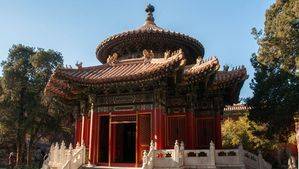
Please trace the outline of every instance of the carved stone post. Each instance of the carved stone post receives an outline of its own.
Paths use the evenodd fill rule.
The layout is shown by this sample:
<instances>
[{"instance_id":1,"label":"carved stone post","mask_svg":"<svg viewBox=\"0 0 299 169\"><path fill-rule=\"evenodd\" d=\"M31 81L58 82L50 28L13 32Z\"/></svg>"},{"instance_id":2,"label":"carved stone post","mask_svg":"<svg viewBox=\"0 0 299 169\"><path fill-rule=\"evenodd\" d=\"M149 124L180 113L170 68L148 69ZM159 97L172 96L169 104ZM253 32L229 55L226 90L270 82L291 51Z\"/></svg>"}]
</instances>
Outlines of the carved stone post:
<instances>
[{"instance_id":1,"label":"carved stone post","mask_svg":"<svg viewBox=\"0 0 299 169\"><path fill-rule=\"evenodd\" d=\"M173 157L175 162L179 162L179 149L180 149L179 145L178 140L175 141L174 150L174 157Z\"/></svg>"},{"instance_id":2,"label":"carved stone post","mask_svg":"<svg viewBox=\"0 0 299 169\"><path fill-rule=\"evenodd\" d=\"M185 146L183 141L181 141L180 145L180 149L179 162L180 166L183 166L184 164L184 157L185 159L184 154Z\"/></svg>"},{"instance_id":3,"label":"carved stone post","mask_svg":"<svg viewBox=\"0 0 299 169\"><path fill-rule=\"evenodd\" d=\"M89 148L88 163L89 167L91 165L92 155L92 147L93 135L93 131L92 133L93 129L94 113L94 105L96 102L96 95L89 95L90 111L90 126L89 141Z\"/></svg>"},{"instance_id":4,"label":"carved stone post","mask_svg":"<svg viewBox=\"0 0 299 169\"><path fill-rule=\"evenodd\" d=\"M214 167L212 168L216 168L216 164L215 153L215 145L212 140L210 143L209 153L210 151L210 164L211 168Z\"/></svg>"},{"instance_id":5,"label":"carved stone post","mask_svg":"<svg viewBox=\"0 0 299 169\"><path fill-rule=\"evenodd\" d=\"M153 140L151 140L150 145L150 152L152 150L156 150L156 148L155 144Z\"/></svg>"},{"instance_id":6,"label":"carved stone post","mask_svg":"<svg viewBox=\"0 0 299 169\"><path fill-rule=\"evenodd\" d=\"M142 168L145 169L147 166L147 153L145 149L143 152L143 163Z\"/></svg>"},{"instance_id":7,"label":"carved stone post","mask_svg":"<svg viewBox=\"0 0 299 169\"><path fill-rule=\"evenodd\" d=\"M298 152L297 156L298 154L297 168L299 168L299 112L297 112L297 114L296 112L294 116L295 126L296 135L297 147L297 154Z\"/></svg>"},{"instance_id":8,"label":"carved stone post","mask_svg":"<svg viewBox=\"0 0 299 169\"><path fill-rule=\"evenodd\" d=\"M58 142L56 142L54 150L54 154L53 152L54 156L54 165L56 166L58 164L60 156L59 158L59 146Z\"/></svg>"}]
</instances>

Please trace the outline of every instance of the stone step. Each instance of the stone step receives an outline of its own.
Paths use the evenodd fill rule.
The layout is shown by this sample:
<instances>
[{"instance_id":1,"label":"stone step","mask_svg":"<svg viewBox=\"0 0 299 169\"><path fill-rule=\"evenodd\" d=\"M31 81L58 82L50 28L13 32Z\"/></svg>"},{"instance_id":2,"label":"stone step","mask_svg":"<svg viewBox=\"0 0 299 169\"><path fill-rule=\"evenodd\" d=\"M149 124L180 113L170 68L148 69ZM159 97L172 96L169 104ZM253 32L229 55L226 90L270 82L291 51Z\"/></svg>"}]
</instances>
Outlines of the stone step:
<instances>
[{"instance_id":1,"label":"stone step","mask_svg":"<svg viewBox=\"0 0 299 169\"><path fill-rule=\"evenodd\" d=\"M141 167L120 167L114 166L116 167L110 166L90 166L84 165L86 166L82 166L81 169L141 169Z\"/></svg>"}]
</instances>

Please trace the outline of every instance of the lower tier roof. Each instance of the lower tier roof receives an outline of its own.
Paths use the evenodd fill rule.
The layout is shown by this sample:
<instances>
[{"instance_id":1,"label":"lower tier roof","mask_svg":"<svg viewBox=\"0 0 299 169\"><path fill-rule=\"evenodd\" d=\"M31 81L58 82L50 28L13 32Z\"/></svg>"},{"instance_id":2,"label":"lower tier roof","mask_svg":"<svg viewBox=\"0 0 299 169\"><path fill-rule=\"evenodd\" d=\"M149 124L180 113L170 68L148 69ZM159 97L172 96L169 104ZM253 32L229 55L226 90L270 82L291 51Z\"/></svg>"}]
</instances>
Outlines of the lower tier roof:
<instances>
[{"instance_id":1,"label":"lower tier roof","mask_svg":"<svg viewBox=\"0 0 299 169\"><path fill-rule=\"evenodd\" d=\"M215 90L227 88L235 87L234 95L238 95L243 83L247 77L246 69L242 67L237 68L230 71L218 71L220 66L217 58L215 57L205 60L199 58L196 64L190 65L186 65L186 59L181 49L172 53L165 53L164 58L155 58L154 54L146 54L143 58L130 59L118 61L117 59L117 55L109 56L111 57L108 63L99 66L89 67L78 67L77 69L61 68L57 68L46 85L45 92L46 95L54 95L69 100L73 99L79 93L81 88L91 86L104 87L108 87L112 85L124 85L148 82L149 83L165 79L165 78L176 74L182 77L179 83L183 85L195 85L201 82L209 81L208 90Z\"/></svg>"}]
</instances>

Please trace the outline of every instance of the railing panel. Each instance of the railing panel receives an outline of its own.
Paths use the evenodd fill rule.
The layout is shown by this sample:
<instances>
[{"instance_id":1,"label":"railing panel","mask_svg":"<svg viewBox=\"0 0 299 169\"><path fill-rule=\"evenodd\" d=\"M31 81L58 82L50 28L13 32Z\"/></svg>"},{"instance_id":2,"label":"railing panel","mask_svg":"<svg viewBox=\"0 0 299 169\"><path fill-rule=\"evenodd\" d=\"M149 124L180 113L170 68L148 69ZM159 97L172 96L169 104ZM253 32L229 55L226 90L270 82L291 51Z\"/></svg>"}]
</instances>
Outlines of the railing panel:
<instances>
[{"instance_id":1,"label":"railing panel","mask_svg":"<svg viewBox=\"0 0 299 169\"><path fill-rule=\"evenodd\" d=\"M245 164L247 168L258 169L259 167L258 161L258 157L255 155L249 152L244 150L244 164Z\"/></svg>"},{"instance_id":2,"label":"railing panel","mask_svg":"<svg viewBox=\"0 0 299 169\"><path fill-rule=\"evenodd\" d=\"M184 150L184 165L188 166L192 166L207 165L210 163L210 154L209 150Z\"/></svg>"},{"instance_id":3,"label":"railing panel","mask_svg":"<svg viewBox=\"0 0 299 169\"><path fill-rule=\"evenodd\" d=\"M221 165L225 165L229 164L234 165L239 165L240 163L240 158L239 153L237 149L226 149L224 150L215 150L216 162L216 164Z\"/></svg>"}]
</instances>

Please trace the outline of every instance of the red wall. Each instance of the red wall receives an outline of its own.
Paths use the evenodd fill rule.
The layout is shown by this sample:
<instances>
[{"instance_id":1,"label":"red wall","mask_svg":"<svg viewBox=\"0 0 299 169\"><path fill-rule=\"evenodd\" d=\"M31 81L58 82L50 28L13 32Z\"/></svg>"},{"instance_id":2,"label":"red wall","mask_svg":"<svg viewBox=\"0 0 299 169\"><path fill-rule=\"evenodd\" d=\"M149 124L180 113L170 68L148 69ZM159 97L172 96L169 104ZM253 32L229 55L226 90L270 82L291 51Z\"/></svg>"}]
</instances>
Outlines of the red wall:
<instances>
[{"instance_id":1,"label":"red wall","mask_svg":"<svg viewBox=\"0 0 299 169\"><path fill-rule=\"evenodd\" d=\"M151 135L150 139L153 140L157 143L157 148L160 149L173 148L175 140L184 141L185 145L185 148L189 149L204 148L208 148L210 141L212 141L208 139L212 139L216 145L216 149L221 147L221 115L209 116L195 116L192 112L182 113L177 113L173 115L167 115L160 110L156 109L153 111L147 111L137 112L137 114L150 114L151 116ZM92 141L91 160L92 164L97 164L98 157L99 155L98 151L99 147L98 148L99 138L100 115L106 116L110 114L106 113L101 113L94 113L94 117L92 135ZM136 120L137 130L137 145L136 149L137 163L141 165L142 152L149 149L150 140L148 141L149 143L142 143L141 145L140 138L142 133L139 131L141 123L139 125L138 115ZM85 117L83 138L85 144L88 149L89 146L89 139L90 121L90 117ZM79 118L76 122L76 129L75 138L76 142L81 142L81 132L82 120ZM136 114L136 112L113 112L114 116L116 114ZM112 146L109 146L109 150L112 158L113 157L114 149ZM109 144L114 145L111 141L115 140L110 138ZM112 128L114 125L111 125Z\"/></svg>"}]
</instances>

